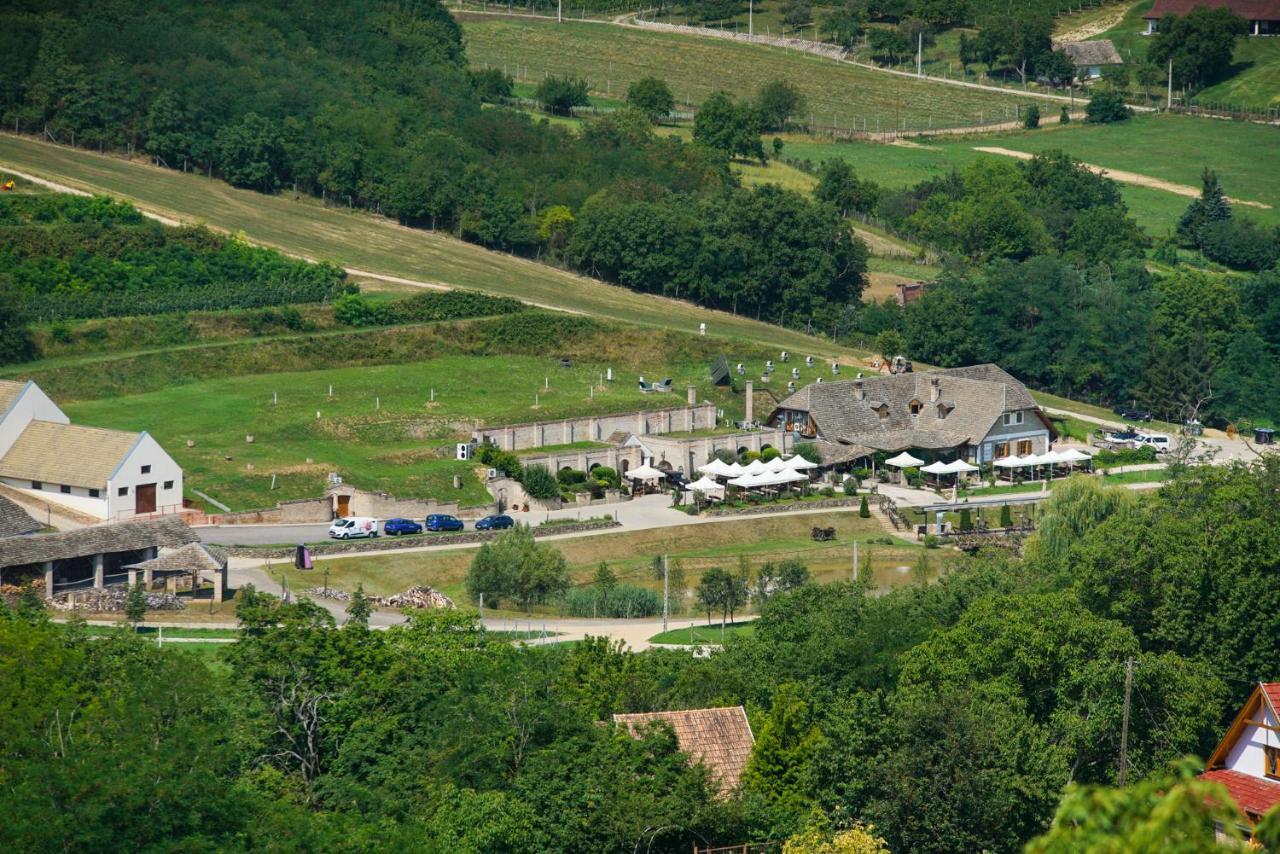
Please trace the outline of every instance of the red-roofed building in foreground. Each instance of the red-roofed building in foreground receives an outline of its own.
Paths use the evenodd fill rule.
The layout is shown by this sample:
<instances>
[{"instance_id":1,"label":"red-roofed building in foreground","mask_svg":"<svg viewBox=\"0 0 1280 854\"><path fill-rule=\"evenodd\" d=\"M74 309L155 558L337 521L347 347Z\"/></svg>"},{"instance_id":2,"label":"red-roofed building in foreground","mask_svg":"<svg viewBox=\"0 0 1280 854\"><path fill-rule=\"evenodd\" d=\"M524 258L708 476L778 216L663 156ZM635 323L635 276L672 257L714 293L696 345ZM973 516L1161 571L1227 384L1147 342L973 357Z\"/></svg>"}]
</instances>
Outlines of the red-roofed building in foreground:
<instances>
[{"instance_id":1,"label":"red-roofed building in foreground","mask_svg":"<svg viewBox=\"0 0 1280 854\"><path fill-rule=\"evenodd\" d=\"M1254 824L1273 807L1280 803L1280 715L1276 712L1280 704L1280 682L1258 684L1209 759L1201 778L1222 784L1239 806L1250 824Z\"/></svg>"},{"instance_id":2,"label":"red-roofed building in foreground","mask_svg":"<svg viewBox=\"0 0 1280 854\"><path fill-rule=\"evenodd\" d=\"M1183 17L1196 7L1219 8L1227 8L1249 23L1249 35L1280 35L1280 0L1155 0L1153 7L1143 16L1147 23L1147 34L1157 32L1159 21L1168 15Z\"/></svg>"}]
</instances>

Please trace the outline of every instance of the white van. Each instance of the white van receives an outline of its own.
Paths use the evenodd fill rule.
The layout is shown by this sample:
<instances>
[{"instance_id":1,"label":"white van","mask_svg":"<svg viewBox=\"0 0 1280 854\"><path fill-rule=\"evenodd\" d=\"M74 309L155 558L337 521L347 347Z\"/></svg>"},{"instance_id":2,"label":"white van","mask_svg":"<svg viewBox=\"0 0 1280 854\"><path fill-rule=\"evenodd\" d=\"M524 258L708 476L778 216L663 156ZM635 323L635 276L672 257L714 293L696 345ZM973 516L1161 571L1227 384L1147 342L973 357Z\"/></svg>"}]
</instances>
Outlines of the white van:
<instances>
[{"instance_id":1,"label":"white van","mask_svg":"<svg viewBox=\"0 0 1280 854\"><path fill-rule=\"evenodd\" d=\"M1150 435L1140 435L1134 442L1136 447L1141 447L1145 445L1153 447L1158 454L1168 452L1171 448L1171 442L1168 436L1156 434Z\"/></svg>"},{"instance_id":2,"label":"white van","mask_svg":"<svg viewBox=\"0 0 1280 854\"><path fill-rule=\"evenodd\" d=\"M330 538L346 539L364 537L370 537L375 538L379 536L379 522L376 518L364 517L347 517L335 521L327 531Z\"/></svg>"}]
</instances>

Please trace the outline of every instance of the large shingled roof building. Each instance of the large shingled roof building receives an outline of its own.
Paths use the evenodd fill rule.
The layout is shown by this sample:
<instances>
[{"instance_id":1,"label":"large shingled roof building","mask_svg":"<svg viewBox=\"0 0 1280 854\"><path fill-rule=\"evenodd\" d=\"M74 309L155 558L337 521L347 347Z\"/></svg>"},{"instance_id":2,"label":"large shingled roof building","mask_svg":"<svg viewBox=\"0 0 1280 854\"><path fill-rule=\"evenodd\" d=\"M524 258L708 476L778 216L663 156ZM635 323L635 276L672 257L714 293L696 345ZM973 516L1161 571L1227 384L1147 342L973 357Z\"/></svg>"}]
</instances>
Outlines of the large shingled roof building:
<instances>
[{"instance_id":1,"label":"large shingled roof building","mask_svg":"<svg viewBox=\"0 0 1280 854\"><path fill-rule=\"evenodd\" d=\"M797 440L818 443L825 463L851 461L883 453L892 455L905 450L928 461L962 459L978 465L1012 455L1042 454L1055 436L1052 426L1023 384L994 364L810 384L782 401L769 416L768 424L794 434Z\"/></svg>"}]
</instances>

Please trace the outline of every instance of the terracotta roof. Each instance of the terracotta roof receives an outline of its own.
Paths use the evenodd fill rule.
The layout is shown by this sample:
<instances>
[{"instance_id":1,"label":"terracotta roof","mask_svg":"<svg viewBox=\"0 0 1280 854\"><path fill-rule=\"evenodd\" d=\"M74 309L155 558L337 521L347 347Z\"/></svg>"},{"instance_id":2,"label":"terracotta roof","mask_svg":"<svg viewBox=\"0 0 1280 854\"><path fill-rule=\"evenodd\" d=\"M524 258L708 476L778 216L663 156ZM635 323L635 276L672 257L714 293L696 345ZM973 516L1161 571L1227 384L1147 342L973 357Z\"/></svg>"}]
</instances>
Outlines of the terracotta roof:
<instances>
[{"instance_id":1,"label":"terracotta roof","mask_svg":"<svg viewBox=\"0 0 1280 854\"><path fill-rule=\"evenodd\" d=\"M1123 60L1111 41L1103 39L1091 41L1055 44L1054 49L1066 53L1076 67L1108 65L1118 65L1123 64Z\"/></svg>"},{"instance_id":2,"label":"terracotta roof","mask_svg":"<svg viewBox=\"0 0 1280 854\"><path fill-rule=\"evenodd\" d=\"M1024 385L994 364L985 364L958 368L864 378L859 380L811 384L780 402L770 420L782 409L809 412L822 438L892 452L913 448L940 449L982 441L1003 413L1037 407ZM908 408L913 399L922 404L920 413L913 416ZM887 416L882 418L876 410L882 405L887 406ZM856 394L860 383L865 399L858 400ZM935 381L937 385L937 401L932 400Z\"/></svg>"},{"instance_id":3,"label":"terracotta roof","mask_svg":"<svg viewBox=\"0 0 1280 854\"><path fill-rule=\"evenodd\" d=\"M1273 713L1277 713L1280 718L1280 683L1272 682L1263 682L1258 684L1269 702Z\"/></svg>"},{"instance_id":4,"label":"terracotta roof","mask_svg":"<svg viewBox=\"0 0 1280 854\"><path fill-rule=\"evenodd\" d=\"M1226 769L1215 769L1201 774L1199 778L1223 784L1241 809L1251 816L1260 817L1277 804L1280 804L1280 782L1255 777L1239 772Z\"/></svg>"},{"instance_id":5,"label":"terracotta roof","mask_svg":"<svg viewBox=\"0 0 1280 854\"><path fill-rule=\"evenodd\" d=\"M225 552L200 542L192 542L161 554L156 558L127 566L126 569L135 569L159 571L196 571L219 572L227 566L227 556Z\"/></svg>"},{"instance_id":6,"label":"terracotta roof","mask_svg":"<svg viewBox=\"0 0 1280 854\"><path fill-rule=\"evenodd\" d=\"M91 488L103 488L120 463L136 445L142 434L138 433L43 421L32 421L0 460L0 475L18 479Z\"/></svg>"},{"instance_id":7,"label":"terracotta roof","mask_svg":"<svg viewBox=\"0 0 1280 854\"><path fill-rule=\"evenodd\" d=\"M152 547L175 547L198 541L198 536L182 520L175 517L93 526L66 532L15 537L0 540L0 568L32 564L104 553L123 552Z\"/></svg>"},{"instance_id":8,"label":"terracotta roof","mask_svg":"<svg viewBox=\"0 0 1280 854\"><path fill-rule=\"evenodd\" d=\"M42 525L33 518L20 506L4 496L0 496L0 539L4 538L29 534L41 529Z\"/></svg>"},{"instance_id":9,"label":"terracotta roof","mask_svg":"<svg viewBox=\"0 0 1280 854\"><path fill-rule=\"evenodd\" d=\"M1144 19L1160 19L1167 15L1183 16L1197 7L1219 8L1224 7L1230 9L1245 20L1280 20L1280 0L1155 0L1151 9L1144 15Z\"/></svg>"},{"instance_id":10,"label":"terracotta roof","mask_svg":"<svg viewBox=\"0 0 1280 854\"><path fill-rule=\"evenodd\" d=\"M725 792L737 787L751 755L754 739L744 708L740 706L719 708L613 715L613 721L626 727L630 735L638 738L647 726L655 721L666 721L672 728L680 748L695 760L703 762L708 769L712 779Z\"/></svg>"},{"instance_id":11,"label":"terracotta roof","mask_svg":"<svg viewBox=\"0 0 1280 854\"><path fill-rule=\"evenodd\" d=\"M0 380L0 419L4 416L26 387L28 383L5 380Z\"/></svg>"}]
</instances>

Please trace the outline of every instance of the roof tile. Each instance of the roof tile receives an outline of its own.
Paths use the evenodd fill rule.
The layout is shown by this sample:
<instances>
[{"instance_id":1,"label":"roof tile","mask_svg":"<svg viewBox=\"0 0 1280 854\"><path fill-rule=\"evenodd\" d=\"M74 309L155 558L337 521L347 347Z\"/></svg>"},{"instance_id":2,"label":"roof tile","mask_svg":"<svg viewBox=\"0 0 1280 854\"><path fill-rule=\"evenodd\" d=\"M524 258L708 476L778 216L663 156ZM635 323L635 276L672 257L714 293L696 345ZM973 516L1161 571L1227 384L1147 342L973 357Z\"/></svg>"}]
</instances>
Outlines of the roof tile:
<instances>
[{"instance_id":1,"label":"roof tile","mask_svg":"<svg viewBox=\"0 0 1280 854\"><path fill-rule=\"evenodd\" d=\"M744 708L740 706L731 707L613 715L614 723L624 725L632 737L640 737L646 726L656 721L664 721L671 725L681 750L706 765L713 780L724 792L737 787L751 755L754 739Z\"/></svg>"},{"instance_id":2,"label":"roof tile","mask_svg":"<svg viewBox=\"0 0 1280 854\"><path fill-rule=\"evenodd\" d=\"M0 475L17 479L94 488L104 487L110 477L139 439L140 433L44 421L32 421L0 460Z\"/></svg>"},{"instance_id":3,"label":"roof tile","mask_svg":"<svg viewBox=\"0 0 1280 854\"><path fill-rule=\"evenodd\" d=\"M1215 769L1201 774L1199 778L1223 784L1239 807L1250 815L1259 817L1280 802L1280 783L1251 776L1237 771L1226 769Z\"/></svg>"}]
</instances>

